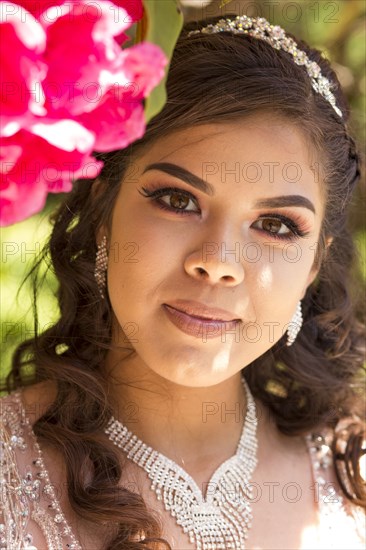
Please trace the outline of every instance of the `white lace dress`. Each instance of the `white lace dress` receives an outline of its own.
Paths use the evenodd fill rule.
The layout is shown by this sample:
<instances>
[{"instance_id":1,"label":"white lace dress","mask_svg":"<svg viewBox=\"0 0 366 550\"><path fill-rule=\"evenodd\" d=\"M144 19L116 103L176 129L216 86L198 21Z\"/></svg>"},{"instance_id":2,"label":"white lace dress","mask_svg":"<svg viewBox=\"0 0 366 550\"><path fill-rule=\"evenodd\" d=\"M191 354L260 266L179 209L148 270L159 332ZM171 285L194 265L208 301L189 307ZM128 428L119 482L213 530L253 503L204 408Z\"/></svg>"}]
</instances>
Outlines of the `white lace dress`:
<instances>
[{"instance_id":1,"label":"white lace dress","mask_svg":"<svg viewBox=\"0 0 366 550\"><path fill-rule=\"evenodd\" d=\"M31 420L26 414L21 399L21 392L17 391L0 400L0 466L1 498L0 521L0 550L78 550L82 548L74 534L72 525L66 520L59 496L60 487L51 480L44 461L41 449L33 432ZM332 461L329 445L331 434L329 430L325 430L321 433L307 435L306 440L313 467L313 478L318 504L318 540L311 546L315 549L357 550L365 548L365 515L360 507L352 505L334 490L333 484L327 481L327 473L331 467Z\"/></svg>"}]
</instances>

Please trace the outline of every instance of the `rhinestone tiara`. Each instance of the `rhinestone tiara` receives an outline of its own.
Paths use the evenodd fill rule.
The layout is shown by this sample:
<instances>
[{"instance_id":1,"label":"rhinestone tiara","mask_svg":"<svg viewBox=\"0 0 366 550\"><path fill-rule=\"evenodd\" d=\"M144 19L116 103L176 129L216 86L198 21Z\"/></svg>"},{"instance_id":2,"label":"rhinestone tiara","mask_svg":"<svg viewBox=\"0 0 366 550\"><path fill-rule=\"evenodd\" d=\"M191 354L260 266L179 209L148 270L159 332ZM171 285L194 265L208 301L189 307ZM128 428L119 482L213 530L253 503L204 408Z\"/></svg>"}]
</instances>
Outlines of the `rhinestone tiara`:
<instances>
[{"instance_id":1,"label":"rhinestone tiara","mask_svg":"<svg viewBox=\"0 0 366 550\"><path fill-rule=\"evenodd\" d=\"M290 37L286 36L284 29L277 25L271 25L265 18L261 17L252 18L245 15L238 16L234 19L221 19L215 24L210 24L199 30L189 31L188 36L196 34L213 34L223 32L230 32L233 34L246 34L259 39L263 40L268 43L275 49L284 51L290 54L297 65L304 66L310 78L312 88L329 102L338 116L342 118L342 112L336 104L336 100L334 95L331 90L333 84L326 78L322 74L319 65L314 61L310 60L306 53L297 47L297 43Z\"/></svg>"}]
</instances>

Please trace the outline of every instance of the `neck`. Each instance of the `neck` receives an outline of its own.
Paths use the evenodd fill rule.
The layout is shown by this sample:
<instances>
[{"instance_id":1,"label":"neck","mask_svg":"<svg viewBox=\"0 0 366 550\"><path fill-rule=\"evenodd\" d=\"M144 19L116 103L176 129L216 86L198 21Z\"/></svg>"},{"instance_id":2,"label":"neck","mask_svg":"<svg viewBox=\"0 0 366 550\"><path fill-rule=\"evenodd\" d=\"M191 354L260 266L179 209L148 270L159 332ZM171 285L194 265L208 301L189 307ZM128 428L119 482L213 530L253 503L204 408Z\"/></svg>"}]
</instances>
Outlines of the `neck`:
<instances>
[{"instance_id":1,"label":"neck","mask_svg":"<svg viewBox=\"0 0 366 550\"><path fill-rule=\"evenodd\" d=\"M175 384L156 374L135 354L123 359L116 359L111 352L107 357L105 368L109 381L109 393L115 417L144 442L181 465L193 465L206 461L211 462L213 457L219 462L234 455L241 433L246 413L246 398L240 372L221 383L210 387L192 388Z\"/></svg>"}]
</instances>

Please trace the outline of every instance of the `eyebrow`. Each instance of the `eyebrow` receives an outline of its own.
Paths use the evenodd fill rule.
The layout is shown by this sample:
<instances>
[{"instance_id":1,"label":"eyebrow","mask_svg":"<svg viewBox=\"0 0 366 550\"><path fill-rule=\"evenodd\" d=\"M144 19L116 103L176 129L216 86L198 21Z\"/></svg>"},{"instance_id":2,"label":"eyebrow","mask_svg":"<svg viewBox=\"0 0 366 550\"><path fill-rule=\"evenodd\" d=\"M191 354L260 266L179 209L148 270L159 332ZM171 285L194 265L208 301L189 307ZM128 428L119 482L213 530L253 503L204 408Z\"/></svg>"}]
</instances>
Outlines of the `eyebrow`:
<instances>
[{"instance_id":1,"label":"eyebrow","mask_svg":"<svg viewBox=\"0 0 366 550\"><path fill-rule=\"evenodd\" d=\"M149 165L144 169L143 174L150 170L158 170L178 178L208 195L212 197L215 193L215 188L210 184L186 169L177 165L170 163L154 163ZM315 214L316 212L314 205L310 200L303 196L299 195L283 195L259 200L254 204L254 208L277 208L292 207L290 206L307 208Z\"/></svg>"},{"instance_id":2,"label":"eyebrow","mask_svg":"<svg viewBox=\"0 0 366 550\"><path fill-rule=\"evenodd\" d=\"M184 168L171 163L155 163L147 166L143 172L143 174L150 170L157 170L162 171L168 174L178 178L190 185L198 189L211 197L215 194L215 190L213 186L205 181L199 177L193 174Z\"/></svg>"},{"instance_id":3,"label":"eyebrow","mask_svg":"<svg viewBox=\"0 0 366 550\"><path fill-rule=\"evenodd\" d=\"M255 203L255 208L277 208L294 206L297 207L303 207L308 209L316 214L315 208L312 202L308 199L300 195L282 195L284 196L273 197L265 199L260 200Z\"/></svg>"}]
</instances>

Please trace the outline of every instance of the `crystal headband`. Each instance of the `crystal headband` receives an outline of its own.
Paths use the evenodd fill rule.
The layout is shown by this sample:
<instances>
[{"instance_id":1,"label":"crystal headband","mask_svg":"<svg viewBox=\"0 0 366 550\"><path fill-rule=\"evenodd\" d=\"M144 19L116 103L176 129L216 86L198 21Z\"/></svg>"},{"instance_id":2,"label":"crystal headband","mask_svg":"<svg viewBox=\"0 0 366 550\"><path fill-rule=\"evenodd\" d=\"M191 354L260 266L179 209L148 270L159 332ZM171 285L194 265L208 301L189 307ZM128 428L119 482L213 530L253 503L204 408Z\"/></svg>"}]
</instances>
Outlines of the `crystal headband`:
<instances>
[{"instance_id":1,"label":"crystal headband","mask_svg":"<svg viewBox=\"0 0 366 550\"><path fill-rule=\"evenodd\" d=\"M329 80L322 75L320 67L315 61L311 61L305 52L299 49L296 42L290 37L286 36L285 31L278 25L273 26L263 17L252 18L245 15L238 16L234 19L221 19L214 25L211 24L199 30L189 31L188 36L201 33L206 34L213 34L223 32L230 32L234 34L247 34L253 37L263 40L268 43L275 49L287 52L292 56L295 64L305 66L307 72L310 78L312 88L329 102L338 116L342 118L342 111L337 107L335 97L331 90L332 85Z\"/></svg>"}]
</instances>

